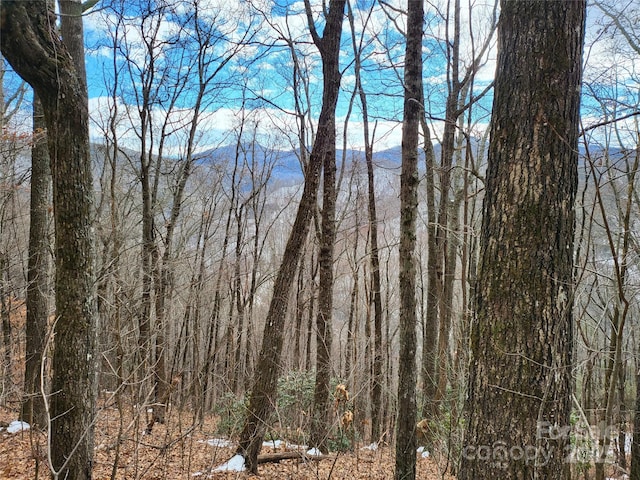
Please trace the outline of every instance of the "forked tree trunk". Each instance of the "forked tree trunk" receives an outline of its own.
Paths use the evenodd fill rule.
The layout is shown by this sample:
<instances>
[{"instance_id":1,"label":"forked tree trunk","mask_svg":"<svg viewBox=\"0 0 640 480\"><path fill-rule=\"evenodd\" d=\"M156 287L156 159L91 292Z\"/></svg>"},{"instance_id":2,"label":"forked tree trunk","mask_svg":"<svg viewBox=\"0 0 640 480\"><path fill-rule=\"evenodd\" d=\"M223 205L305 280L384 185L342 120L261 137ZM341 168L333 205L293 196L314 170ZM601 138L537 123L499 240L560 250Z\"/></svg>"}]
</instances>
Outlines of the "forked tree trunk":
<instances>
[{"instance_id":1,"label":"forked tree trunk","mask_svg":"<svg viewBox=\"0 0 640 480\"><path fill-rule=\"evenodd\" d=\"M327 441L330 430L329 420L330 400L331 364L333 331L332 324L333 319L334 255L334 248L336 233L336 127L335 113L327 118L326 133L326 147L323 160L323 196L321 216L321 226L318 258L319 270L318 313L316 320L316 374L310 438L310 446L319 448L322 453L328 453ZM313 37L319 49L323 48L323 41L313 33ZM306 5L309 22L313 22L309 1ZM328 61L336 64L328 69L338 68L338 57L334 57ZM339 42L341 29L336 32ZM315 31L314 25L310 24L311 32Z\"/></svg>"},{"instance_id":2,"label":"forked tree trunk","mask_svg":"<svg viewBox=\"0 0 640 480\"><path fill-rule=\"evenodd\" d=\"M467 418L459 480L568 479L570 465L565 461L570 440L569 436L572 387L573 334L572 330L574 203L577 188L578 130L582 51L586 1L503 1L498 29L499 45L482 227L475 311L471 335L471 366L465 414Z\"/></svg>"},{"instance_id":3,"label":"forked tree trunk","mask_svg":"<svg viewBox=\"0 0 640 480\"><path fill-rule=\"evenodd\" d=\"M452 263L448 254L455 227L450 220L452 204L451 192L452 188L452 168L455 149L455 136L458 118L461 114L458 107L462 85L459 77L460 61L460 31L461 11L460 0L453 0L453 32L448 49L449 60L447 70L448 87L449 91L446 102L444 127L441 145L441 159L439 175L440 181L439 190L440 198L435 229L435 238L429 237L429 248L433 248L435 256L429 256L429 269L433 264L435 272L430 273L428 287L428 299L436 303L429 306L437 313L429 312L430 316L437 315L437 330L425 332L437 338L434 378L435 388L435 398L424 399L433 402L430 414L435 415L434 420L438 419L445 393L447 377L448 347L451 324L452 308L449 301L447 288L451 288L455 269L455 259ZM430 323L429 330L435 326ZM432 241L436 244L431 247Z\"/></svg>"},{"instance_id":4,"label":"forked tree trunk","mask_svg":"<svg viewBox=\"0 0 640 480\"><path fill-rule=\"evenodd\" d=\"M334 132L333 140L327 139L328 150L325 154L324 160L322 224L320 237L319 268L318 314L316 318L317 333L316 338L316 378L314 392L314 401L310 444L320 449L323 453L327 453L327 438L329 430L328 419L330 388L331 373L333 301L333 270L334 246L336 234L335 223L336 181L335 116L332 125L327 129L329 133Z\"/></svg>"},{"instance_id":5,"label":"forked tree trunk","mask_svg":"<svg viewBox=\"0 0 640 480\"><path fill-rule=\"evenodd\" d=\"M93 427L96 391L95 328L96 322L93 236L91 227L92 211L92 184L89 147L87 95L81 72L77 71L66 48L59 40L59 33L53 30L56 20L54 13L47 10L47 1L15 2L3 1L0 5L0 16L3 22L0 31L2 52L18 74L32 85L42 101L47 129L52 167L56 252L56 307L55 344L50 418L52 423L50 436L53 468L60 472L60 478L90 479L93 463ZM81 15L73 19L81 31Z\"/></svg>"},{"instance_id":6,"label":"forked tree trunk","mask_svg":"<svg viewBox=\"0 0 640 480\"><path fill-rule=\"evenodd\" d=\"M318 128L309 163L305 173L305 182L302 196L274 286L273 294L267 315L261 350L256 367L255 378L249 399L248 409L240 439L238 452L244 456L247 469L253 473L257 472L257 457L261 447L264 433L275 404L277 386L284 335L284 326L287 314L290 292L302 250L308 233L311 217L314 210L320 175L326 155L335 149L335 112L339 91L341 76L339 68L339 51L345 0L330 0L322 38L315 38L322 58L324 87L322 107L318 123Z\"/></svg>"}]
</instances>

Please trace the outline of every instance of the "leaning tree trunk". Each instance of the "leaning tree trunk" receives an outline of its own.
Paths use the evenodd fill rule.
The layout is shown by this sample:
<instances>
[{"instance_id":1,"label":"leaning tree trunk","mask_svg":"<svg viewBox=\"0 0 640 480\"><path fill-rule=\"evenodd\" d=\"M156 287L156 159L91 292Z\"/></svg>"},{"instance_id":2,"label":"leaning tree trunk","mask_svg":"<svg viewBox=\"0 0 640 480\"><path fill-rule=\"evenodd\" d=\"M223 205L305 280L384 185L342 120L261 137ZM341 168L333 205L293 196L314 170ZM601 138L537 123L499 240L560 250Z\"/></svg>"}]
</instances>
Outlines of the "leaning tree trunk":
<instances>
[{"instance_id":1,"label":"leaning tree trunk","mask_svg":"<svg viewBox=\"0 0 640 480\"><path fill-rule=\"evenodd\" d=\"M325 153L323 171L323 200L319 255L318 257L319 267L318 313L316 319L316 377L314 389L314 399L310 440L310 446L319 448L322 453L328 453L327 441L329 430L329 406L331 370L332 338L333 334L332 323L334 277L333 272L334 246L336 234L335 218L336 184L335 116L329 121L334 125L328 125L327 130L329 134L333 133L333 139L328 139L327 144L328 149Z\"/></svg>"},{"instance_id":2,"label":"leaning tree trunk","mask_svg":"<svg viewBox=\"0 0 640 480\"><path fill-rule=\"evenodd\" d=\"M586 1L503 1L498 31L500 50L498 56L481 239L475 310L471 336L471 367L465 412L467 420L459 480L510 479L569 479L569 466L565 461L569 437L572 385L572 341L574 201L577 189L578 131L582 51Z\"/></svg>"},{"instance_id":3,"label":"leaning tree trunk","mask_svg":"<svg viewBox=\"0 0 640 480\"><path fill-rule=\"evenodd\" d=\"M0 36L2 52L18 74L30 83L42 101L47 129L52 169L56 253L56 315L52 391L50 412L51 430L52 467L62 478L85 479L91 478L93 459L93 427L96 391L95 331L96 323L93 238L91 225L92 203L92 185L89 152L87 92L82 79L83 72L77 71L66 47L59 41L60 35L55 30L56 19L53 11L47 11L47 1L3 1L0 5L2 24Z\"/></svg>"},{"instance_id":4,"label":"leaning tree trunk","mask_svg":"<svg viewBox=\"0 0 640 480\"><path fill-rule=\"evenodd\" d=\"M322 107L318 123L318 128L309 163L305 173L305 183L303 193L275 283L272 298L267 315L261 350L256 368L254 384L251 390L248 409L240 439L238 451L245 459L247 469L253 473L257 473L257 457L262 444L262 438L274 407L283 341L284 327L291 288L302 249L307 237L312 213L315 208L319 179L326 154L335 148L335 110L337 102L341 77L339 66L339 51L343 14L346 0L331 0L322 38L315 38L322 57L324 86Z\"/></svg>"},{"instance_id":5,"label":"leaning tree trunk","mask_svg":"<svg viewBox=\"0 0 640 480\"><path fill-rule=\"evenodd\" d=\"M316 374L310 438L310 446L319 448L322 453L328 453L327 439L330 430L329 423L332 342L333 332L332 326L334 274L334 247L336 236L336 130L335 115L328 115L326 129L326 144L323 161L323 197L321 219L320 245L318 258L319 271L318 312L316 319ZM334 83L338 65L338 56L332 53L330 58L326 59L327 71L332 76L325 79ZM312 23L312 16L309 2L305 2L310 30L315 33ZM324 49L323 39L311 33L319 49ZM339 43L342 29L338 29L335 34ZM344 11L344 2L341 10Z\"/></svg>"},{"instance_id":6,"label":"leaning tree trunk","mask_svg":"<svg viewBox=\"0 0 640 480\"><path fill-rule=\"evenodd\" d=\"M400 350L398 392L395 480L416 479L416 439L415 430L417 410L416 395L417 304L416 299L416 221L418 205L417 195L419 180L417 164L418 160L419 130L423 107L422 60L423 2L409 1L407 19L407 37L404 77L405 88L402 139L402 162L400 200L400 240L399 255L400 271L399 276L400 298Z\"/></svg>"}]
</instances>

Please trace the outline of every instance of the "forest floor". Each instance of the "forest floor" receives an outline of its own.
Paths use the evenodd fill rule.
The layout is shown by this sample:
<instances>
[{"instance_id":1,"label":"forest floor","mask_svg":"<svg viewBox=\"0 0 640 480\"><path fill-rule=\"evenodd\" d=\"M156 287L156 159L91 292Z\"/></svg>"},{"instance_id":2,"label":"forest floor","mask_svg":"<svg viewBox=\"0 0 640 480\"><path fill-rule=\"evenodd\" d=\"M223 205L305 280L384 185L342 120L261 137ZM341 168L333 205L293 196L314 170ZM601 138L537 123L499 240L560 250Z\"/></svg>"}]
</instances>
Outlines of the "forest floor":
<instances>
[{"instance_id":1,"label":"forest floor","mask_svg":"<svg viewBox=\"0 0 640 480\"><path fill-rule=\"evenodd\" d=\"M277 463L266 463L259 465L259 477L243 472L214 472L215 468L230 459L234 453L234 445L225 446L215 431L215 417L207 418L202 425L194 427L190 417L173 413L165 425L155 425L151 435L141 435L145 428L143 421L125 420L121 429L118 410L112 407L101 410L97 421L95 437L94 480L123 479L175 480L180 479L301 479L359 479L384 480L393 478L394 466L393 451L388 447L382 447L374 451L359 446L354 451L342 453L332 453L320 460L284 460ZM46 436L42 433L31 430L8 434L6 426L17 418L17 411L0 407L0 440L0 480L37 480L50 478L46 464ZM451 480L455 477L443 475L437 464L431 459L418 456L417 469L417 478L421 480ZM273 448L263 447L262 453L275 452ZM130 419L136 416L125 415Z\"/></svg>"}]
</instances>

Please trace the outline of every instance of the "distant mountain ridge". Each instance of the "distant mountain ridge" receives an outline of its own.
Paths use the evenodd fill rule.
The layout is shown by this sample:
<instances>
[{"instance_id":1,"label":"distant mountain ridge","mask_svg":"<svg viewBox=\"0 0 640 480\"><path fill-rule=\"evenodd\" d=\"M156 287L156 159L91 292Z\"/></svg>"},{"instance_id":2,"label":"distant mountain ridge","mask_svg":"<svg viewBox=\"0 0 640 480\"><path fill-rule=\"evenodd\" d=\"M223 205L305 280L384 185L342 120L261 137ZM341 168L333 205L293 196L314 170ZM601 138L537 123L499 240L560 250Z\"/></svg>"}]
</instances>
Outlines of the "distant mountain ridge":
<instances>
[{"instance_id":1,"label":"distant mountain ridge","mask_svg":"<svg viewBox=\"0 0 640 480\"><path fill-rule=\"evenodd\" d=\"M265 162L268 156L276 159L273 174L275 178L286 183L300 181L303 177L302 166L301 166L299 150L285 150L271 149L261 146L253 148L248 144L240 148L240 155L247 155L247 160L251 161L254 153L259 154L258 162ZM397 146L374 152L373 158L375 166L392 169L401 167L401 146ZM218 160L231 160L235 158L237 145L227 145L209 150L198 154L198 163L214 162ZM338 150L336 152L336 158L339 168L343 158L346 162L345 168L349 168L355 160L365 165L365 152L357 149ZM434 144L435 157L439 158L441 149L439 144ZM425 158L421 151L421 159ZM423 162L420 170L424 169Z\"/></svg>"}]
</instances>

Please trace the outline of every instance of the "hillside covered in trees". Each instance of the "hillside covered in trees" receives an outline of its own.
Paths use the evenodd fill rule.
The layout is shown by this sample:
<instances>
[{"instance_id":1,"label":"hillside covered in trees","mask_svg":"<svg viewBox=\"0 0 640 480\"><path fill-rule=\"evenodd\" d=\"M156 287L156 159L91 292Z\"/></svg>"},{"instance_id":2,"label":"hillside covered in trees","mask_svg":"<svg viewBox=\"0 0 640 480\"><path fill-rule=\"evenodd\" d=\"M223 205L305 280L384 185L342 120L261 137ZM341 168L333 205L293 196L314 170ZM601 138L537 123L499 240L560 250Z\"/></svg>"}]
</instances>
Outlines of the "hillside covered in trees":
<instances>
[{"instance_id":1,"label":"hillside covered in trees","mask_svg":"<svg viewBox=\"0 0 640 480\"><path fill-rule=\"evenodd\" d=\"M210 475L216 478L370 478L547 479L640 477L640 420L638 292L638 186L640 5L630 3L538 0L391 2L333 0L292 2L187 0L12 1L0 1L0 121L0 473L3 478L175 478ZM29 424L29 430L7 433L14 419ZM215 472L219 467L238 467L246 473Z\"/></svg>"}]
</instances>

